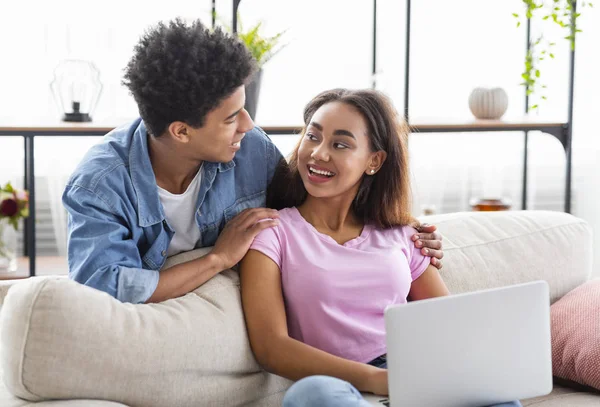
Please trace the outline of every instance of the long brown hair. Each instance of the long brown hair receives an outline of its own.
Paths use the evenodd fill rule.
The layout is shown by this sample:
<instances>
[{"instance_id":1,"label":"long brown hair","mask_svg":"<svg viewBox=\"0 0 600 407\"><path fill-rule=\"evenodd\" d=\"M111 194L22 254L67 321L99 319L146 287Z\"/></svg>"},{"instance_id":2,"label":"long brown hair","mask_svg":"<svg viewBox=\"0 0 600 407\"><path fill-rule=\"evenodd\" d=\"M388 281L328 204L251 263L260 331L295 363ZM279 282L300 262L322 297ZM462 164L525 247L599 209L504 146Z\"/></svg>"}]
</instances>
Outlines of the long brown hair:
<instances>
[{"instance_id":1,"label":"long brown hair","mask_svg":"<svg viewBox=\"0 0 600 407\"><path fill-rule=\"evenodd\" d=\"M363 176L358 192L352 204L353 213L366 224L372 224L381 228L387 228L395 226L414 225L418 222L410 214L411 199L407 144L408 127L404 120L400 119L389 98L382 93L374 90L359 90L333 89L321 93L308 103L304 110L304 126L300 140L289 158L289 163L282 161L277 169L267 194L267 206L276 209L299 206L305 201L307 194L298 170L298 151L307 127L316 111L323 105L333 102L345 103L357 109L367 122L370 145L373 152L382 151L387 152L387 157L379 171L375 175Z\"/></svg>"}]
</instances>

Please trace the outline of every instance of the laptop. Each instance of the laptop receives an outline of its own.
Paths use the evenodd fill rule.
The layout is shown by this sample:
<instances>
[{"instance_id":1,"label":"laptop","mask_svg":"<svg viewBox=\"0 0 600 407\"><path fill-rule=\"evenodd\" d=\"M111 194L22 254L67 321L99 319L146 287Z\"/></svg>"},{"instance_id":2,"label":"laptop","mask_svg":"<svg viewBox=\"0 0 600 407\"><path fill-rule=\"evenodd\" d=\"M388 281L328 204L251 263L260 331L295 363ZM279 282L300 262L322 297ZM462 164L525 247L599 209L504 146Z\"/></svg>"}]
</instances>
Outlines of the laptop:
<instances>
[{"instance_id":1,"label":"laptop","mask_svg":"<svg viewBox=\"0 0 600 407\"><path fill-rule=\"evenodd\" d=\"M528 283L413 302L389 307L385 313L388 372L389 398L368 394L363 395L373 406L448 407L479 407L544 395L552 392L552 383L549 288L545 281Z\"/></svg>"}]
</instances>

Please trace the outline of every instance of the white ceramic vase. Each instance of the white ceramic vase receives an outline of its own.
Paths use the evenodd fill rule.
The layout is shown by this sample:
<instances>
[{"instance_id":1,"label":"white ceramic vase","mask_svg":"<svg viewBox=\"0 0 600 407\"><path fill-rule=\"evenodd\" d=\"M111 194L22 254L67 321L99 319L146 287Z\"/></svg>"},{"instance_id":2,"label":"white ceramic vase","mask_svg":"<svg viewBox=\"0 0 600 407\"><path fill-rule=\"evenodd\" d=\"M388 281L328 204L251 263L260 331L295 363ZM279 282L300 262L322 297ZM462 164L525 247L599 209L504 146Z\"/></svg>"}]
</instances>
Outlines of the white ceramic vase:
<instances>
[{"instance_id":1,"label":"white ceramic vase","mask_svg":"<svg viewBox=\"0 0 600 407\"><path fill-rule=\"evenodd\" d=\"M474 116L479 119L500 119L506 111L508 106L508 97L506 92L501 88L475 88L470 95L469 100L469 107Z\"/></svg>"}]
</instances>

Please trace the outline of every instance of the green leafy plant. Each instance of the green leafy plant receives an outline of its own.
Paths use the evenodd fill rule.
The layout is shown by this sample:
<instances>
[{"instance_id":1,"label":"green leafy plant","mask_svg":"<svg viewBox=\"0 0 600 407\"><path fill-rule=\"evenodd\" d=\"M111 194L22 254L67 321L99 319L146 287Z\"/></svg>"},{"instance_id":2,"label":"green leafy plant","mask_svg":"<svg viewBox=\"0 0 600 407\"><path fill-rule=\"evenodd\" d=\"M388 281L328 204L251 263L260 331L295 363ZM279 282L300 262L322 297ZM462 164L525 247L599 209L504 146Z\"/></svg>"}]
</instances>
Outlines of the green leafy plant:
<instances>
[{"instance_id":1,"label":"green leafy plant","mask_svg":"<svg viewBox=\"0 0 600 407\"><path fill-rule=\"evenodd\" d=\"M575 4L575 0L552 0L550 1L522 0L525 7L525 14L513 13L513 15L517 21L517 27L521 26L523 17L530 20L537 16L541 16L541 21L556 24L566 31L564 38L569 41L572 49L574 49L576 34L582 32L578 27L577 21L581 14L576 9ZM541 82L541 72L540 67L542 62L547 58L554 59L554 48L557 43L546 40L542 34L534 40L530 41L530 46L526 56L524 70L521 75L523 81L521 85L525 86L527 95L538 94L541 100L546 100L547 98L543 91L548 87ZM593 3L584 0L581 4L581 8L589 7L593 7ZM535 104L530 108L534 110L539 109L539 104Z\"/></svg>"},{"instance_id":2,"label":"green leafy plant","mask_svg":"<svg viewBox=\"0 0 600 407\"><path fill-rule=\"evenodd\" d=\"M244 43L256 60L260 68L275 55L283 49L286 45L280 44L281 38L285 31L269 37L267 36L263 36L260 31L261 30L262 22L260 22L253 26L248 31L244 30L241 20L237 19L240 23L239 25L238 36Z\"/></svg>"},{"instance_id":3,"label":"green leafy plant","mask_svg":"<svg viewBox=\"0 0 600 407\"><path fill-rule=\"evenodd\" d=\"M282 50L288 44L281 44L282 37L286 31L281 32L271 36L265 36L262 32L262 22L259 22L247 29L245 29L241 19L238 14L238 27L237 34L240 39L246 46L256 60L260 68L274 56ZM221 22L227 31L232 32L231 27ZM220 20L216 15L214 16Z\"/></svg>"}]
</instances>

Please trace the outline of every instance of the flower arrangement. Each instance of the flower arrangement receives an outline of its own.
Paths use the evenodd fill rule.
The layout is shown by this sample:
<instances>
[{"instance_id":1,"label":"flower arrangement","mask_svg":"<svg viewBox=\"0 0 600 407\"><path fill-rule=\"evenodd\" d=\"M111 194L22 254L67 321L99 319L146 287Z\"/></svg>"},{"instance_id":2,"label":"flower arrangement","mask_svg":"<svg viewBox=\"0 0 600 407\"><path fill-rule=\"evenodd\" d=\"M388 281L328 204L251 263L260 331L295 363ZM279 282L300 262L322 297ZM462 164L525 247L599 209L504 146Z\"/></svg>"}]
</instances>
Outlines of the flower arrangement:
<instances>
[{"instance_id":1,"label":"flower arrangement","mask_svg":"<svg viewBox=\"0 0 600 407\"><path fill-rule=\"evenodd\" d=\"M0 221L6 219L8 223L16 230L18 230L18 223L20 219L28 218L29 214L29 198L27 190L18 190L12 187L11 183L7 183L4 187L0 187Z\"/></svg>"},{"instance_id":2,"label":"flower arrangement","mask_svg":"<svg viewBox=\"0 0 600 407\"><path fill-rule=\"evenodd\" d=\"M17 248L17 238L16 231L18 230L19 220L28 217L29 213L29 199L28 192L24 190L16 190L9 182L3 188L0 184L0 271L5 271L14 272L17 268L16 254ZM11 230L10 226L15 230Z\"/></svg>"}]
</instances>

